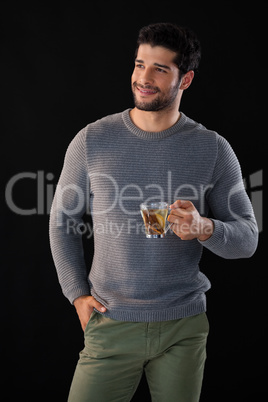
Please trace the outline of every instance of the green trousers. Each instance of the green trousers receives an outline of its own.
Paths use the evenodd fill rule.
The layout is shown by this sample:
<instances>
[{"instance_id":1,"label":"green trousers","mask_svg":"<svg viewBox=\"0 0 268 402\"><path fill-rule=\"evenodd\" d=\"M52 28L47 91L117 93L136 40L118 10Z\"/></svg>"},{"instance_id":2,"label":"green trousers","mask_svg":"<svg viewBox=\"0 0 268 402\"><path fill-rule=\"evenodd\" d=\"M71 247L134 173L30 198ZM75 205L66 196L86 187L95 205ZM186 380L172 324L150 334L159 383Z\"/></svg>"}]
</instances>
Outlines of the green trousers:
<instances>
[{"instance_id":1,"label":"green trousers","mask_svg":"<svg viewBox=\"0 0 268 402\"><path fill-rule=\"evenodd\" d=\"M80 355L73 379L69 395L68 402L130 402L137 388L144 371L145 373L153 402L198 402L200 397L206 354L206 343L209 327L207 317L205 313L190 317L171 321L143 323L115 321L98 313L93 312L85 330L85 346Z\"/></svg>"}]
</instances>

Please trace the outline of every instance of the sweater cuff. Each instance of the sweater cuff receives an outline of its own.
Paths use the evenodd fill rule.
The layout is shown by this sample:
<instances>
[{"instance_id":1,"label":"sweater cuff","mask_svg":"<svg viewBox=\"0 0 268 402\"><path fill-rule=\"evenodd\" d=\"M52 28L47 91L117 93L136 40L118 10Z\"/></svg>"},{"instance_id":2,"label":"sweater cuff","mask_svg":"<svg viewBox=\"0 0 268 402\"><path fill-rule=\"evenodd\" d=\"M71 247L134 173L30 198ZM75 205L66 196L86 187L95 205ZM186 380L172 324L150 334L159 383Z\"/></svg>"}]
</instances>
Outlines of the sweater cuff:
<instances>
[{"instance_id":1,"label":"sweater cuff","mask_svg":"<svg viewBox=\"0 0 268 402\"><path fill-rule=\"evenodd\" d=\"M208 239L203 241L199 240L198 240L200 244L201 244L212 251L220 245L222 244L224 233L224 229L221 221L213 219L210 218L214 225L214 230L212 234Z\"/></svg>"},{"instance_id":2,"label":"sweater cuff","mask_svg":"<svg viewBox=\"0 0 268 402\"><path fill-rule=\"evenodd\" d=\"M85 283L85 284L79 286L68 290L69 291L64 292L64 294L70 302L72 304L74 303L75 299L76 299L81 296L87 295L90 296L91 294L90 290L89 285Z\"/></svg>"}]
</instances>

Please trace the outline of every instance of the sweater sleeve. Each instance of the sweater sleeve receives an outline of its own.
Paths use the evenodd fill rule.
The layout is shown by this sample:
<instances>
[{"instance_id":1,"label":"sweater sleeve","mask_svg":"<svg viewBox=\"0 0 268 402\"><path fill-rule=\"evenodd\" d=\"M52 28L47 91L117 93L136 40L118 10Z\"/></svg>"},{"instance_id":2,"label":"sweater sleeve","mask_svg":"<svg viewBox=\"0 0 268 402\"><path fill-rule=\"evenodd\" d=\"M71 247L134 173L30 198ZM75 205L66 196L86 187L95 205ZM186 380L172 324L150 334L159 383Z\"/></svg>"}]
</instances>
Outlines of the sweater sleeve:
<instances>
[{"instance_id":1,"label":"sweater sleeve","mask_svg":"<svg viewBox=\"0 0 268 402\"><path fill-rule=\"evenodd\" d=\"M218 135L218 153L213 176L213 186L207 195L207 200L213 215L214 231L211 237L205 241L200 241L200 243L214 253L224 258L228 259L247 258L252 256L257 248L258 238L258 229L252 206L244 186L240 166L235 154L228 142L222 137Z\"/></svg>"},{"instance_id":2,"label":"sweater sleeve","mask_svg":"<svg viewBox=\"0 0 268 402\"><path fill-rule=\"evenodd\" d=\"M90 294L89 285L87 279L87 273L83 250L81 230L76 230L83 222L82 218L87 208L87 195L89 191L89 183L86 165L85 142L85 129L80 131L70 144L65 155L64 165L58 183L53 201L50 215L49 232L51 249L59 280L64 295L68 298L71 303L79 296Z\"/></svg>"}]
</instances>

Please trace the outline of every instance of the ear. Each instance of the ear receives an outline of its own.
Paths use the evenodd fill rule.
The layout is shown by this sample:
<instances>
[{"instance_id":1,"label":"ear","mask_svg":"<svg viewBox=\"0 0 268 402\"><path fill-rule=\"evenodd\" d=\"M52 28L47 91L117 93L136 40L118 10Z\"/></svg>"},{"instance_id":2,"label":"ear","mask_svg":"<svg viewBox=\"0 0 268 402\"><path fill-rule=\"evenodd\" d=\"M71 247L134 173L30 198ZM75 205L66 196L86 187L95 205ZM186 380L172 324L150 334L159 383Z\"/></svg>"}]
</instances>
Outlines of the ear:
<instances>
[{"instance_id":1,"label":"ear","mask_svg":"<svg viewBox=\"0 0 268 402\"><path fill-rule=\"evenodd\" d=\"M182 78L180 86L180 89L183 90L187 89L191 84L194 77L194 72L195 71L191 70L187 72Z\"/></svg>"}]
</instances>

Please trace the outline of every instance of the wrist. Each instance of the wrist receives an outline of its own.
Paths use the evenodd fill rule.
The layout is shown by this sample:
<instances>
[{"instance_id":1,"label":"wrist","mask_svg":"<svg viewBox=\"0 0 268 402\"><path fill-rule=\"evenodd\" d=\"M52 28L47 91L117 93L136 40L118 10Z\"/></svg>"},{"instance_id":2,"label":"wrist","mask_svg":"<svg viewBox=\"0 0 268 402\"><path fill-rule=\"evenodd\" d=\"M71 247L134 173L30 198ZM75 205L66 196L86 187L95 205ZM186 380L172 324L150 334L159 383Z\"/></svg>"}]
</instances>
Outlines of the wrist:
<instances>
[{"instance_id":1,"label":"wrist","mask_svg":"<svg viewBox=\"0 0 268 402\"><path fill-rule=\"evenodd\" d=\"M81 302L82 300L87 298L91 295L82 295L78 297L73 301L73 305L75 306Z\"/></svg>"},{"instance_id":2,"label":"wrist","mask_svg":"<svg viewBox=\"0 0 268 402\"><path fill-rule=\"evenodd\" d=\"M212 220L208 218L202 218L202 221L201 226L202 230L200 235L198 238L199 241L205 241L209 239L213 233L214 229L214 224Z\"/></svg>"}]
</instances>

